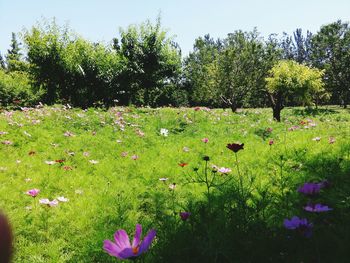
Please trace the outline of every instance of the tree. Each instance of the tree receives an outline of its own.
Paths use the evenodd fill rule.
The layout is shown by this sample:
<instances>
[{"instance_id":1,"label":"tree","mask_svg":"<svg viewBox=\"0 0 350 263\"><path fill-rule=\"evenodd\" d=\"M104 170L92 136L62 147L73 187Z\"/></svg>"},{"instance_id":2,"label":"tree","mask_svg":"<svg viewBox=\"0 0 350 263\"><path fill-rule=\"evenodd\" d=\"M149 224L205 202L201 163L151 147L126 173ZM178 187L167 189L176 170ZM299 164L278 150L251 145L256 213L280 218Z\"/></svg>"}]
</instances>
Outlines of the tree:
<instances>
[{"instance_id":1,"label":"tree","mask_svg":"<svg viewBox=\"0 0 350 263\"><path fill-rule=\"evenodd\" d=\"M265 49L264 43L255 28L252 32L247 32L237 31L228 35L224 42L225 43L224 48L219 57L220 79L220 83L219 88L221 97L227 107L228 105L234 113L239 107L263 106L265 101L265 78L267 75L268 71L272 66Z\"/></svg>"},{"instance_id":2,"label":"tree","mask_svg":"<svg viewBox=\"0 0 350 263\"><path fill-rule=\"evenodd\" d=\"M218 58L222 48L222 43L219 39L216 41L208 34L203 37L196 38L193 50L184 61L184 76L186 83L186 87L190 94L190 102L195 105L220 106L219 100L220 100L218 91L219 79Z\"/></svg>"},{"instance_id":3,"label":"tree","mask_svg":"<svg viewBox=\"0 0 350 263\"><path fill-rule=\"evenodd\" d=\"M6 65L3 57L0 52L0 69L6 70L4 69L6 69Z\"/></svg>"},{"instance_id":4,"label":"tree","mask_svg":"<svg viewBox=\"0 0 350 263\"><path fill-rule=\"evenodd\" d=\"M350 28L348 23L342 23L341 20L338 21L321 27L320 31L312 37L312 47L313 45L312 58L313 66L325 70L324 79L327 90L332 93L332 102L342 104L345 108L350 102Z\"/></svg>"},{"instance_id":5,"label":"tree","mask_svg":"<svg viewBox=\"0 0 350 263\"><path fill-rule=\"evenodd\" d=\"M121 85L125 88L125 98L129 103L133 103L137 105L144 105L155 106L163 103L160 100L162 94L166 91L169 86L174 86L178 80L181 70L181 52L177 45L172 38L167 37L167 32L161 28L160 17L154 26L149 20L139 26L129 26L126 30L120 29L121 40L119 53L120 53L123 65L123 69L121 73L120 80ZM114 40L114 48L118 50L119 46L118 41Z\"/></svg>"},{"instance_id":6,"label":"tree","mask_svg":"<svg viewBox=\"0 0 350 263\"><path fill-rule=\"evenodd\" d=\"M281 119L280 114L282 109L291 101L298 104L307 105L311 104L315 98L319 96L319 94L324 91L324 85L322 81L322 77L324 73L322 70L314 69L291 60L281 60L270 71L270 77L266 78L267 84L267 89L273 111L273 117L278 123Z\"/></svg>"},{"instance_id":7,"label":"tree","mask_svg":"<svg viewBox=\"0 0 350 263\"><path fill-rule=\"evenodd\" d=\"M10 49L8 49L6 57L7 63L7 70L10 71L19 71L23 70L24 66L23 62L21 60L22 53L20 52L21 48L20 47L21 43L18 42L17 39L16 35L13 31L11 40Z\"/></svg>"}]
</instances>

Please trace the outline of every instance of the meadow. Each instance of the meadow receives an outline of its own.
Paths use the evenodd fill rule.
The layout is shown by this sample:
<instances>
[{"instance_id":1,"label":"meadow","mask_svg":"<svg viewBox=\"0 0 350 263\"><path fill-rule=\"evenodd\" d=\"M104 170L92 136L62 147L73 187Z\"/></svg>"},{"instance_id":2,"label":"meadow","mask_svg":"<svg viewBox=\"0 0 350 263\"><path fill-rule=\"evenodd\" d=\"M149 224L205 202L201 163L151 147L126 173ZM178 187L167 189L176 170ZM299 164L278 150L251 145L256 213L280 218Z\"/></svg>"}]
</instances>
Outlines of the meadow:
<instances>
[{"instance_id":1,"label":"meadow","mask_svg":"<svg viewBox=\"0 0 350 263\"><path fill-rule=\"evenodd\" d=\"M7 215L13 227L15 242L14 262L117 262L103 248L104 240L112 240L117 229L124 229L132 238L136 224L142 224L144 235L151 229L156 230L156 236L148 250L134 260L141 262L349 262L350 226L350 110L333 107L322 107L318 109L287 108L282 111L282 122L273 122L271 109L244 109L236 113L224 109L192 108L154 108L114 107L107 110L92 108L84 110L58 105L50 107L39 105L35 107L1 111L0 118L0 207ZM302 219L299 223L289 222L294 215ZM317 188L309 189L312 184ZM323 208L318 210L316 204Z\"/></svg>"}]
</instances>

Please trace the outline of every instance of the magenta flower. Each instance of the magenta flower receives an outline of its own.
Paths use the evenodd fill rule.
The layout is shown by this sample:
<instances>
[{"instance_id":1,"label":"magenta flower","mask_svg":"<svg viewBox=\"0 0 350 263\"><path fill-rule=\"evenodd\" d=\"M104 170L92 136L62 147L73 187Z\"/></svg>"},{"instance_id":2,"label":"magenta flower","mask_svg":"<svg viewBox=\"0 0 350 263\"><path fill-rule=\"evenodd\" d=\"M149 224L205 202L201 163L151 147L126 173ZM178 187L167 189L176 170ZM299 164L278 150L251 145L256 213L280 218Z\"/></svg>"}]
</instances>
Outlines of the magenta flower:
<instances>
[{"instance_id":1,"label":"magenta flower","mask_svg":"<svg viewBox=\"0 0 350 263\"><path fill-rule=\"evenodd\" d=\"M290 219L292 220L285 219L284 222L284 227L287 229L300 231L300 233L306 237L311 237L313 224L308 222L307 219L303 218L300 218L296 216L295 216Z\"/></svg>"},{"instance_id":2,"label":"magenta flower","mask_svg":"<svg viewBox=\"0 0 350 263\"><path fill-rule=\"evenodd\" d=\"M272 139L269 140L269 145L272 146L274 144L274 140Z\"/></svg>"},{"instance_id":3,"label":"magenta flower","mask_svg":"<svg viewBox=\"0 0 350 263\"><path fill-rule=\"evenodd\" d=\"M26 194L31 196L34 197L35 197L39 194L40 190L38 189L34 189L36 188L29 190L26 192Z\"/></svg>"},{"instance_id":4,"label":"magenta flower","mask_svg":"<svg viewBox=\"0 0 350 263\"><path fill-rule=\"evenodd\" d=\"M209 139L208 138L204 138L203 137L202 142L207 143L208 143Z\"/></svg>"},{"instance_id":5,"label":"magenta flower","mask_svg":"<svg viewBox=\"0 0 350 263\"><path fill-rule=\"evenodd\" d=\"M148 250L152 242L156 235L156 231L152 228L145 237L143 241L141 240L142 228L141 224L137 224L136 227L135 234L131 245L128 235L125 230L121 229L121 230L116 231L114 235L115 243L109 240L104 240L103 248L109 255L113 256L122 260L125 259L132 259L140 255Z\"/></svg>"},{"instance_id":6,"label":"magenta flower","mask_svg":"<svg viewBox=\"0 0 350 263\"><path fill-rule=\"evenodd\" d=\"M181 220L186 221L189 217L191 214L190 212L181 212L179 213Z\"/></svg>"},{"instance_id":7,"label":"magenta flower","mask_svg":"<svg viewBox=\"0 0 350 263\"><path fill-rule=\"evenodd\" d=\"M333 209L325 205L319 204L309 204L303 208L305 209L303 210L310 212L327 212L329 211Z\"/></svg>"},{"instance_id":8,"label":"magenta flower","mask_svg":"<svg viewBox=\"0 0 350 263\"><path fill-rule=\"evenodd\" d=\"M223 174L226 174L231 172L231 169L229 168L222 167L218 169L217 170L217 171Z\"/></svg>"}]
</instances>

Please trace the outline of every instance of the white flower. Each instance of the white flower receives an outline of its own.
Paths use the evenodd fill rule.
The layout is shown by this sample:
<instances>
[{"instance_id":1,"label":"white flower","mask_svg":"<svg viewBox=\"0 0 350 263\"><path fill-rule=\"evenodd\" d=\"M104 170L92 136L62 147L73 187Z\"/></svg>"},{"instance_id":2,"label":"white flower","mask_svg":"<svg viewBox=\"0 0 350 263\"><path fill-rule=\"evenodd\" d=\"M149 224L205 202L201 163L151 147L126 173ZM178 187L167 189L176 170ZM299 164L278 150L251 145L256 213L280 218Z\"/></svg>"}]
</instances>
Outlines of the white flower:
<instances>
[{"instance_id":1,"label":"white flower","mask_svg":"<svg viewBox=\"0 0 350 263\"><path fill-rule=\"evenodd\" d=\"M321 137L316 137L311 140L315 141L320 141L321 139Z\"/></svg>"},{"instance_id":2,"label":"white flower","mask_svg":"<svg viewBox=\"0 0 350 263\"><path fill-rule=\"evenodd\" d=\"M61 202L68 202L69 200L70 199L63 197L65 196L59 196L61 197L57 197L57 200Z\"/></svg>"},{"instance_id":3,"label":"white flower","mask_svg":"<svg viewBox=\"0 0 350 263\"><path fill-rule=\"evenodd\" d=\"M96 164L100 163L99 162L95 160L89 160L90 163L95 165Z\"/></svg>"},{"instance_id":4,"label":"white flower","mask_svg":"<svg viewBox=\"0 0 350 263\"><path fill-rule=\"evenodd\" d=\"M160 133L160 135L167 137L169 132L167 129L163 128L161 128Z\"/></svg>"},{"instance_id":5,"label":"white flower","mask_svg":"<svg viewBox=\"0 0 350 263\"><path fill-rule=\"evenodd\" d=\"M57 162L53 161L45 161L46 164L51 165L53 165Z\"/></svg>"}]
</instances>

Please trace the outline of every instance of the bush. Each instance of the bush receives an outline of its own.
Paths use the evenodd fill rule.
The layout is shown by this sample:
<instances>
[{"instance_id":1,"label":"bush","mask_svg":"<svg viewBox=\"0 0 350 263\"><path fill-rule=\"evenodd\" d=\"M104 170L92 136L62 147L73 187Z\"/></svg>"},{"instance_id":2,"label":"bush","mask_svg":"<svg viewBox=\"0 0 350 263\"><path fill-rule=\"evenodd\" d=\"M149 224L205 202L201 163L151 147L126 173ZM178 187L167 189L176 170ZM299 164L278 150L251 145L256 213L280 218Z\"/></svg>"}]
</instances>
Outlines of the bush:
<instances>
[{"instance_id":1,"label":"bush","mask_svg":"<svg viewBox=\"0 0 350 263\"><path fill-rule=\"evenodd\" d=\"M36 92L33 90L27 73L15 71L15 72L6 73L2 70L0 70L0 106L8 106L13 104L24 105L31 105L35 103L39 100L40 96L40 92Z\"/></svg>"}]
</instances>

